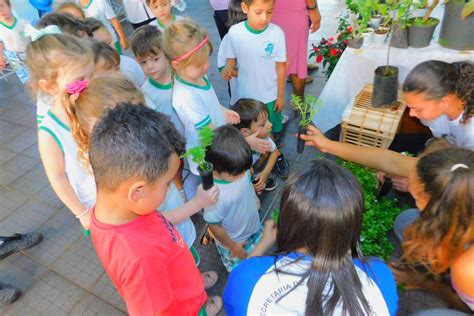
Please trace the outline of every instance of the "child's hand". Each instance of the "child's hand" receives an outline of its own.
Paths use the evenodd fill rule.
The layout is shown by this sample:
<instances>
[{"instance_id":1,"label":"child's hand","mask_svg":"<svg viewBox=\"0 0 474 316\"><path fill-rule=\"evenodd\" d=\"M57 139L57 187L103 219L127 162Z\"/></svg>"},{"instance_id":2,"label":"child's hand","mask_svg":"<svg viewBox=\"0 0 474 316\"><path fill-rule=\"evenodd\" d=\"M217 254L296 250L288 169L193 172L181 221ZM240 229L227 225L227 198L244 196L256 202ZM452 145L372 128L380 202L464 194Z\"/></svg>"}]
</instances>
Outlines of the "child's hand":
<instances>
[{"instance_id":1,"label":"child's hand","mask_svg":"<svg viewBox=\"0 0 474 316\"><path fill-rule=\"evenodd\" d=\"M272 149L272 145L269 141L262 139L258 138L259 131L255 133L246 137L245 138L247 142L251 147L253 150L262 154L268 152Z\"/></svg>"},{"instance_id":2,"label":"child's hand","mask_svg":"<svg viewBox=\"0 0 474 316\"><path fill-rule=\"evenodd\" d=\"M89 230L90 226L91 216L91 212L89 211L88 213L79 219L81 224L85 230Z\"/></svg>"},{"instance_id":3,"label":"child's hand","mask_svg":"<svg viewBox=\"0 0 474 316\"><path fill-rule=\"evenodd\" d=\"M409 184L408 178L396 176L391 176L392 184L393 189L394 189L401 192L408 192L408 188Z\"/></svg>"},{"instance_id":4,"label":"child's hand","mask_svg":"<svg viewBox=\"0 0 474 316\"><path fill-rule=\"evenodd\" d=\"M232 77L238 77L238 70L239 69L235 68L231 70L231 73Z\"/></svg>"},{"instance_id":5,"label":"child's hand","mask_svg":"<svg viewBox=\"0 0 474 316\"><path fill-rule=\"evenodd\" d=\"M238 113L234 111L230 110L224 108L224 115L227 123L232 125L240 123L240 117Z\"/></svg>"},{"instance_id":6,"label":"child's hand","mask_svg":"<svg viewBox=\"0 0 474 316\"><path fill-rule=\"evenodd\" d=\"M233 75L233 69L231 67L225 66L227 67L224 67L221 73L221 77L225 80L228 81L232 79Z\"/></svg>"},{"instance_id":7,"label":"child's hand","mask_svg":"<svg viewBox=\"0 0 474 316\"><path fill-rule=\"evenodd\" d=\"M234 243L230 249L229 249L231 253L232 256L240 259L244 259L247 258L247 253L243 247L243 245L242 244L238 242L234 242Z\"/></svg>"},{"instance_id":8,"label":"child's hand","mask_svg":"<svg viewBox=\"0 0 474 316\"><path fill-rule=\"evenodd\" d=\"M196 194L194 198L198 206L198 209L203 209L211 206L218 202L219 195L219 190L218 186L215 185L208 190L204 190L201 184L200 186L199 184Z\"/></svg>"},{"instance_id":9,"label":"child's hand","mask_svg":"<svg viewBox=\"0 0 474 316\"><path fill-rule=\"evenodd\" d=\"M255 191L260 195L265 188L266 182L268 178L268 174L266 174L262 172L261 174L254 178L259 181L256 181L258 182L254 184Z\"/></svg>"},{"instance_id":10,"label":"child's hand","mask_svg":"<svg viewBox=\"0 0 474 316\"><path fill-rule=\"evenodd\" d=\"M265 245L269 246L273 245L276 241L277 227L276 223L271 219L269 219L264 222L264 226L262 235L261 242L265 243Z\"/></svg>"},{"instance_id":11,"label":"child's hand","mask_svg":"<svg viewBox=\"0 0 474 316\"><path fill-rule=\"evenodd\" d=\"M329 140L315 127L313 125L309 125L307 130L307 134L302 134L301 133L300 138L306 141L306 145L312 146L314 147L323 153L327 151L326 147Z\"/></svg>"},{"instance_id":12,"label":"child's hand","mask_svg":"<svg viewBox=\"0 0 474 316\"><path fill-rule=\"evenodd\" d=\"M274 105L274 110L278 112L282 112L283 109L285 105L285 102L284 98L277 98Z\"/></svg>"}]
</instances>

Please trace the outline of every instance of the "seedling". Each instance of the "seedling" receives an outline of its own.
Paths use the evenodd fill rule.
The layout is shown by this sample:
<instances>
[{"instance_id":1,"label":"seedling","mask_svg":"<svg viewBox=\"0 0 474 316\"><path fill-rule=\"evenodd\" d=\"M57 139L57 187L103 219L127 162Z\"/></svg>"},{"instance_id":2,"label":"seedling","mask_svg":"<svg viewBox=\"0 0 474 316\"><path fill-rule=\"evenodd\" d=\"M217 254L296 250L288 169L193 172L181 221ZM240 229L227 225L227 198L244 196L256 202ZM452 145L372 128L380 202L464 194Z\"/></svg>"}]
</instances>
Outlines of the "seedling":
<instances>
[{"instance_id":1,"label":"seedling","mask_svg":"<svg viewBox=\"0 0 474 316\"><path fill-rule=\"evenodd\" d=\"M206 190L210 189L213 185L213 178L212 174L213 168L212 164L205 160L207 148L212 144L214 134L212 129L208 126L207 126L199 130L198 136L198 140L199 144L189 149L181 158L189 158L198 165L198 170L202 179L203 188Z\"/></svg>"},{"instance_id":2,"label":"seedling","mask_svg":"<svg viewBox=\"0 0 474 316\"><path fill-rule=\"evenodd\" d=\"M301 96L292 95L291 98L292 101L296 110L300 113L301 117L299 125L298 133L297 152L302 154L305 145L304 140L300 139L300 134L306 134L307 128L312 122L316 114L319 110L321 106L321 101L310 95L307 96L304 101L303 101Z\"/></svg>"}]
</instances>

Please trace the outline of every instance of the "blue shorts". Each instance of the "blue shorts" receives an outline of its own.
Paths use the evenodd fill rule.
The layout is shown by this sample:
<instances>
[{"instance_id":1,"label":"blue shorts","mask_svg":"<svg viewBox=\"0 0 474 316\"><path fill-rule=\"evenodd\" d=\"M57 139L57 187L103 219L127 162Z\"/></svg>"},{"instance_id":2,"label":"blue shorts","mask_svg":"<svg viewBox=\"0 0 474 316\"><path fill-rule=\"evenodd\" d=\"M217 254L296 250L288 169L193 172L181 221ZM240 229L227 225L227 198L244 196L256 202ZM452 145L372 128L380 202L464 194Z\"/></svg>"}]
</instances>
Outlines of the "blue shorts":
<instances>
[{"instance_id":1,"label":"blue shorts","mask_svg":"<svg viewBox=\"0 0 474 316\"><path fill-rule=\"evenodd\" d=\"M230 250L226 248L222 245L216 240L216 247L219 254L224 265L228 272L231 272L242 260L231 255ZM246 241L244 246L244 250L249 254L256 246L260 242L262 235L263 230L259 229L256 233L252 234Z\"/></svg>"}]
</instances>

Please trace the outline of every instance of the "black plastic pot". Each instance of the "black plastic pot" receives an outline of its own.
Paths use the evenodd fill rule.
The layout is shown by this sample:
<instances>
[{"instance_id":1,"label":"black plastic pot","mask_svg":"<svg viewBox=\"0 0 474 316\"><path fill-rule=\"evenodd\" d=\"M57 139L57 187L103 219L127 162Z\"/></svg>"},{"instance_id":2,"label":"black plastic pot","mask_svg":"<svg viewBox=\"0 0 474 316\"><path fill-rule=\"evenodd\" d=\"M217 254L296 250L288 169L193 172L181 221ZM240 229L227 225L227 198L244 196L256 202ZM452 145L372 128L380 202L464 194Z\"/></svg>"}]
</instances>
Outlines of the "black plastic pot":
<instances>
[{"instance_id":1,"label":"black plastic pot","mask_svg":"<svg viewBox=\"0 0 474 316\"><path fill-rule=\"evenodd\" d=\"M474 50L474 13L464 18L461 17L461 12L466 2L459 3L455 1L449 1L445 6L444 14L441 26L439 40L439 44L447 48L459 50Z\"/></svg>"},{"instance_id":2,"label":"black plastic pot","mask_svg":"<svg viewBox=\"0 0 474 316\"><path fill-rule=\"evenodd\" d=\"M298 133L297 148L297 152L299 153L303 153L305 145L305 141L301 139L300 140L300 135L308 133L307 132L307 126L305 127L299 126Z\"/></svg>"},{"instance_id":3,"label":"black plastic pot","mask_svg":"<svg viewBox=\"0 0 474 316\"><path fill-rule=\"evenodd\" d=\"M210 163L206 162L206 170L202 170L198 165L198 171L200 175L202 183L202 185L204 190L208 190L213 187L214 183L213 178L213 165Z\"/></svg>"},{"instance_id":4,"label":"black plastic pot","mask_svg":"<svg viewBox=\"0 0 474 316\"><path fill-rule=\"evenodd\" d=\"M435 19L436 23L428 25L424 25L418 26L413 23L409 28L408 35L408 42L410 47L419 48L425 47L429 46L435 29L439 23L439 20L434 18L429 18L434 21Z\"/></svg>"},{"instance_id":5,"label":"black plastic pot","mask_svg":"<svg viewBox=\"0 0 474 316\"><path fill-rule=\"evenodd\" d=\"M406 26L398 24L394 24L392 28L392 32L390 40L390 44L392 47L405 49L408 48L408 29Z\"/></svg>"},{"instance_id":6,"label":"black plastic pot","mask_svg":"<svg viewBox=\"0 0 474 316\"><path fill-rule=\"evenodd\" d=\"M372 106L377 108L380 107L388 107L397 101L398 91L398 68L393 66L388 66L390 73L389 75L385 74L387 66L380 66L375 70L374 83L373 93L372 100Z\"/></svg>"},{"instance_id":7,"label":"black plastic pot","mask_svg":"<svg viewBox=\"0 0 474 316\"><path fill-rule=\"evenodd\" d=\"M358 37L360 38L350 39L348 41L348 46L352 48L358 49L362 46L363 42L363 37Z\"/></svg>"}]
</instances>

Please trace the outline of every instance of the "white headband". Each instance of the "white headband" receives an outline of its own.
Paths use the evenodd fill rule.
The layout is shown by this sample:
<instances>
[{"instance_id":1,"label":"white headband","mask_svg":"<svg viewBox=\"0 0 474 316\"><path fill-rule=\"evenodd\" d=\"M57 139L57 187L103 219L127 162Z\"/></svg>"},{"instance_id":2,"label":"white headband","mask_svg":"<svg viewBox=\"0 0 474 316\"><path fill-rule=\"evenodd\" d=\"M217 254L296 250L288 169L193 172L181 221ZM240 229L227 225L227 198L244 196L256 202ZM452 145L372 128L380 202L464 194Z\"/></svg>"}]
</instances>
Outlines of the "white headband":
<instances>
[{"instance_id":1,"label":"white headband","mask_svg":"<svg viewBox=\"0 0 474 316\"><path fill-rule=\"evenodd\" d=\"M466 165L461 163L457 164L456 164L451 167L450 171L452 172L458 169L459 168L468 169L470 168Z\"/></svg>"}]
</instances>

